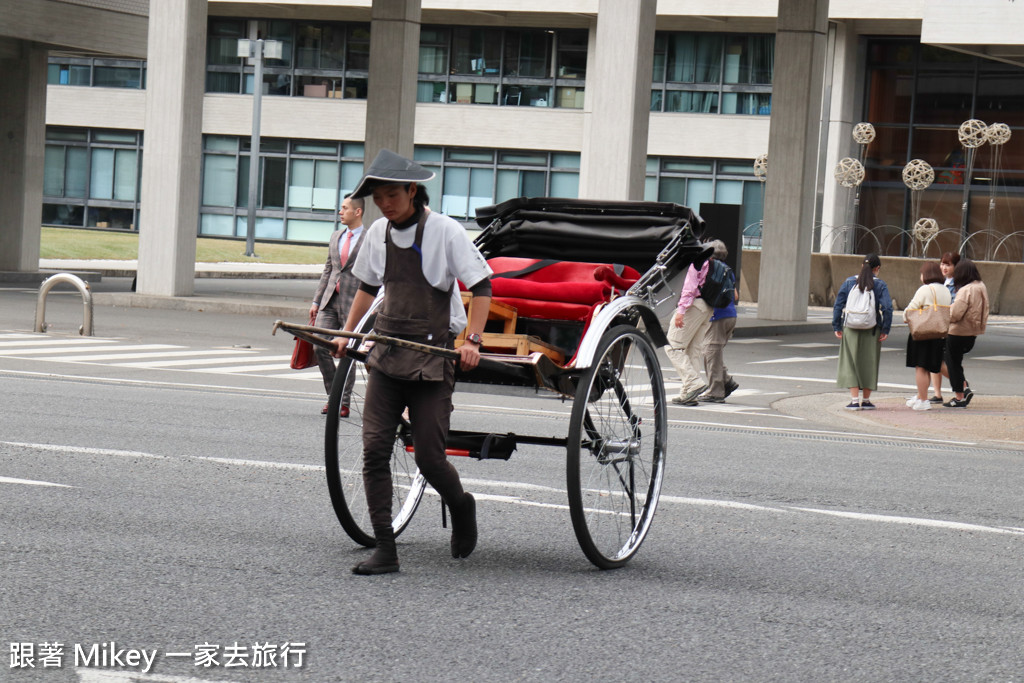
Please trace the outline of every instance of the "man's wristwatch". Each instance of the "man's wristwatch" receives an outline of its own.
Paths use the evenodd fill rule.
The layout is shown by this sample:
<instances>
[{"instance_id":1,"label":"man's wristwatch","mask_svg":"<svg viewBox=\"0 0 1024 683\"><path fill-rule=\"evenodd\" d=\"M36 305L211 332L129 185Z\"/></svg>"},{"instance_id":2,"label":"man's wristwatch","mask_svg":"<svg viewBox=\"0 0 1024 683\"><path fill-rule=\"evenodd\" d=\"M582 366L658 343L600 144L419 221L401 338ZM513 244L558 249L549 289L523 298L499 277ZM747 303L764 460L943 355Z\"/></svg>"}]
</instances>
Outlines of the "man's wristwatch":
<instances>
[{"instance_id":1,"label":"man's wristwatch","mask_svg":"<svg viewBox=\"0 0 1024 683\"><path fill-rule=\"evenodd\" d=\"M482 344L482 338L480 334L476 333L471 333L466 338L467 341L472 343L478 345L478 346Z\"/></svg>"}]
</instances>

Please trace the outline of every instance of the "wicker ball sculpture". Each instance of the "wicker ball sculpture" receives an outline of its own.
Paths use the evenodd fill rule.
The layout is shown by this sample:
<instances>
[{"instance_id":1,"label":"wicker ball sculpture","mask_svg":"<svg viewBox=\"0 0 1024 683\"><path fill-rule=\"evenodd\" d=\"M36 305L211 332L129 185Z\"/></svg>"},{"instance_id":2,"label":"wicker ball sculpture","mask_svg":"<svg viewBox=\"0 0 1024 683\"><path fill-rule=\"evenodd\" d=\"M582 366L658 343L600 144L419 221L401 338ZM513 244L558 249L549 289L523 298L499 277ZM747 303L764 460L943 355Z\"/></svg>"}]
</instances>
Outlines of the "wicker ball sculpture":
<instances>
[{"instance_id":1,"label":"wicker ball sculpture","mask_svg":"<svg viewBox=\"0 0 1024 683\"><path fill-rule=\"evenodd\" d=\"M754 171L754 175L763 182L766 180L768 165L768 155L766 153L758 156L754 161L753 169Z\"/></svg>"},{"instance_id":2,"label":"wicker ball sculpture","mask_svg":"<svg viewBox=\"0 0 1024 683\"><path fill-rule=\"evenodd\" d=\"M865 170L862 164L857 160L851 157L847 157L840 160L836 167L834 174L835 179L844 187L850 188L858 186L864 180L865 174Z\"/></svg>"},{"instance_id":3,"label":"wicker ball sculpture","mask_svg":"<svg viewBox=\"0 0 1024 683\"><path fill-rule=\"evenodd\" d=\"M934 182L935 176L933 168L926 161L919 159L913 159L904 168L902 172L902 178L905 185L912 190L923 190L927 188Z\"/></svg>"},{"instance_id":4,"label":"wicker ball sculpture","mask_svg":"<svg viewBox=\"0 0 1024 683\"><path fill-rule=\"evenodd\" d=\"M913 237L922 242L925 242L935 237L939 231L939 227L937 221L932 218L919 218L916 222L912 230Z\"/></svg>"},{"instance_id":5,"label":"wicker ball sculpture","mask_svg":"<svg viewBox=\"0 0 1024 683\"><path fill-rule=\"evenodd\" d=\"M874 140L876 136L876 131L871 123L862 122L855 125L853 132L854 141L859 144L868 144Z\"/></svg>"},{"instance_id":6,"label":"wicker ball sculpture","mask_svg":"<svg viewBox=\"0 0 1024 683\"><path fill-rule=\"evenodd\" d=\"M986 129L986 141L992 145L1002 145L1009 141L1011 136L1011 129L1006 123L993 123Z\"/></svg>"},{"instance_id":7,"label":"wicker ball sculpture","mask_svg":"<svg viewBox=\"0 0 1024 683\"><path fill-rule=\"evenodd\" d=\"M985 122L977 119L970 119L962 123L958 132L958 137L960 142L965 148L972 149L979 147L985 143L986 141L988 127Z\"/></svg>"}]
</instances>

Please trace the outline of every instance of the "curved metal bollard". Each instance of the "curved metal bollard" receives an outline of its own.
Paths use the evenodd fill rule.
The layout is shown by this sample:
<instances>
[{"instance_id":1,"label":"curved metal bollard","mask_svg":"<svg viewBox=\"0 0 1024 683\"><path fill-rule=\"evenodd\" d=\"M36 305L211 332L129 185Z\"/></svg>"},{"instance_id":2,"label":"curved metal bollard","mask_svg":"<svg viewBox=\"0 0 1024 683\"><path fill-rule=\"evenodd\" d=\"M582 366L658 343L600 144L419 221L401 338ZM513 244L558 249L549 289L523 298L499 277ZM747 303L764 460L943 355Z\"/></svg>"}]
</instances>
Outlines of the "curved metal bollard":
<instances>
[{"instance_id":1,"label":"curved metal bollard","mask_svg":"<svg viewBox=\"0 0 1024 683\"><path fill-rule=\"evenodd\" d=\"M37 300L37 304L34 331L38 333L46 331L45 312L46 296L55 285L64 282L74 285L82 295L83 299L84 313L83 325L79 328L79 333L84 336L93 336L93 305L91 291L87 282L70 273L58 273L48 278L41 284Z\"/></svg>"}]
</instances>

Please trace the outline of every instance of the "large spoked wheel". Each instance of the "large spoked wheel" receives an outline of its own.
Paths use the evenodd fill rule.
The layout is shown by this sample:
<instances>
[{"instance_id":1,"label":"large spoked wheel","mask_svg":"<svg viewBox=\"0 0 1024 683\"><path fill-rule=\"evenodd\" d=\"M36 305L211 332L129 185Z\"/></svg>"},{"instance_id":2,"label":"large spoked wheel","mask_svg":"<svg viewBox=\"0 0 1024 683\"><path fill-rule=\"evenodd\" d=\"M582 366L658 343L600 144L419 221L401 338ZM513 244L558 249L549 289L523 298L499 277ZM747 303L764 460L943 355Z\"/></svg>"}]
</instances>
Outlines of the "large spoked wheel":
<instances>
[{"instance_id":1,"label":"large spoked wheel","mask_svg":"<svg viewBox=\"0 0 1024 683\"><path fill-rule=\"evenodd\" d=\"M567 457L567 484L570 512L575 534L584 553L593 564L605 570L622 566L636 553L648 532L657 504L663 480L667 430L664 382L656 353L648 338L631 325L621 325L606 332L600 341L594 364L583 373L575 396L568 436Z\"/></svg>"},{"instance_id":2,"label":"large spoked wheel","mask_svg":"<svg viewBox=\"0 0 1024 683\"><path fill-rule=\"evenodd\" d=\"M368 547L374 547L374 537L368 511L362 477L362 425L368 374L364 363L345 357L340 362L328 402L325 441L326 473L330 498L337 517L343 528L354 541ZM393 491L392 510L394 515L392 523L396 536L408 526L422 497L425 481L415 463L408 423L403 420L396 433L391 462ZM347 383L351 386L351 396L348 402L349 416L344 418L338 416Z\"/></svg>"}]
</instances>

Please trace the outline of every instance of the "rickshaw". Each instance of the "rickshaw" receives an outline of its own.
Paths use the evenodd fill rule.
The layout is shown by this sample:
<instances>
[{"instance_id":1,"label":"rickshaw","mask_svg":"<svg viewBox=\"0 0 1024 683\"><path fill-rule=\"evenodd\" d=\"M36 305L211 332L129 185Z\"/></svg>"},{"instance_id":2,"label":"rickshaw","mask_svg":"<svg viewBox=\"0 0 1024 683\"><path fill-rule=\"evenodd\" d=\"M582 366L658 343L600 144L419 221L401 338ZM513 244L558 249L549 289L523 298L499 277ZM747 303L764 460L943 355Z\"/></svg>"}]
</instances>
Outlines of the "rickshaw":
<instances>
[{"instance_id":1,"label":"rickshaw","mask_svg":"<svg viewBox=\"0 0 1024 683\"><path fill-rule=\"evenodd\" d=\"M483 230L474 241L496 274L492 278L493 295L479 366L471 372L457 371L455 390L518 395L548 393L572 402L568 431L565 437L458 430L456 410L446 446L449 456L507 460L521 443L565 450L568 505L575 535L585 556L600 569L620 568L637 552L651 527L664 477L667 446L666 393L657 349L668 344L662 325L676 305L687 268L692 262L699 267L711 254L696 238L703 233L703 220L687 207L671 203L598 201L551 198L520 198L477 209L476 221ZM403 343L372 333L379 296L350 339L347 356L342 359L329 397L325 436L326 473L330 498L339 522L353 541L371 548L374 544L362 482L362 400L367 378L364 362L373 343ZM406 421L396 432L391 465L395 496L393 526L396 536L408 527L427 486L414 461L415 447ZM304 339L327 330L277 323ZM338 417L346 384L351 387L348 417ZM429 348L423 351L454 355L453 351Z\"/></svg>"}]
</instances>

